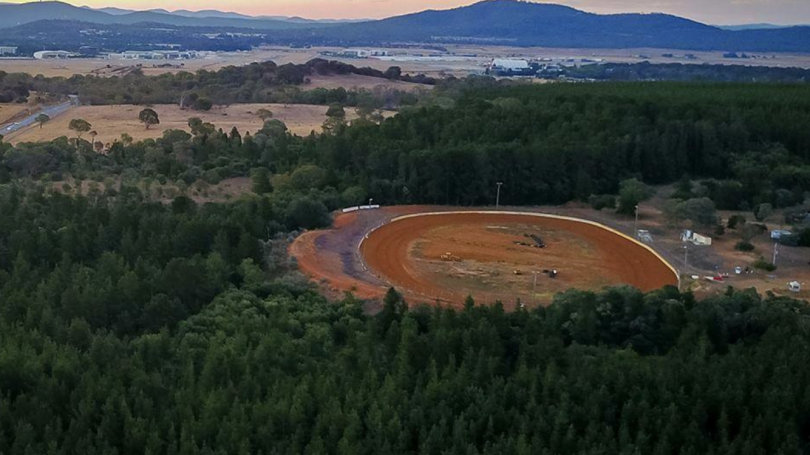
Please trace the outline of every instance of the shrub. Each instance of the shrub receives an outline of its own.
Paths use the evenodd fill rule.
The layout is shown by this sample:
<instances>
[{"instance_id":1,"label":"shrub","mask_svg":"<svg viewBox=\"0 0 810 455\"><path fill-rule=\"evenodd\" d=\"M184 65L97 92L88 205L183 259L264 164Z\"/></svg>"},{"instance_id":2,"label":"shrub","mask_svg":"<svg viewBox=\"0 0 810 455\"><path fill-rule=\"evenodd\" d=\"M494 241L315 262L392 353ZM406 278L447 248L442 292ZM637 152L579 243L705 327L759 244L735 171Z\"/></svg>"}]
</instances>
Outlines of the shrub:
<instances>
[{"instance_id":1,"label":"shrub","mask_svg":"<svg viewBox=\"0 0 810 455\"><path fill-rule=\"evenodd\" d=\"M286 211L286 214L290 227L299 227L307 229L314 229L328 226L331 222L331 218L325 205L320 201L306 197L302 197L291 202Z\"/></svg>"},{"instance_id":2,"label":"shrub","mask_svg":"<svg viewBox=\"0 0 810 455\"><path fill-rule=\"evenodd\" d=\"M651 198L656 193L653 189L635 178L620 182L620 189L618 201L618 213L626 215L630 215L634 214L638 204Z\"/></svg>"},{"instance_id":3,"label":"shrub","mask_svg":"<svg viewBox=\"0 0 810 455\"><path fill-rule=\"evenodd\" d=\"M757 221L763 222L767 220L767 219L773 212L773 208L771 204L767 203L764 203L757 206L754 211L754 215Z\"/></svg>"},{"instance_id":4,"label":"shrub","mask_svg":"<svg viewBox=\"0 0 810 455\"><path fill-rule=\"evenodd\" d=\"M223 179L218 169L212 169L207 171L203 175L203 180L210 184L214 185L219 183Z\"/></svg>"},{"instance_id":5,"label":"shrub","mask_svg":"<svg viewBox=\"0 0 810 455\"><path fill-rule=\"evenodd\" d=\"M616 197L611 195L591 195L588 200L590 206L595 210L599 211L605 209L616 209Z\"/></svg>"},{"instance_id":6,"label":"shrub","mask_svg":"<svg viewBox=\"0 0 810 455\"><path fill-rule=\"evenodd\" d=\"M772 272L776 270L777 266L775 264L768 262L762 258L761 258L754 262L753 267L757 269L763 270L768 272Z\"/></svg>"},{"instance_id":7,"label":"shrub","mask_svg":"<svg viewBox=\"0 0 810 455\"><path fill-rule=\"evenodd\" d=\"M753 244L747 241L739 241L735 246L736 251L749 252L754 251L755 248Z\"/></svg>"},{"instance_id":8,"label":"shrub","mask_svg":"<svg viewBox=\"0 0 810 455\"><path fill-rule=\"evenodd\" d=\"M194 110L199 111L206 111L210 110L213 106L213 102L208 99L204 98L198 98L194 103L192 107Z\"/></svg>"},{"instance_id":9,"label":"shrub","mask_svg":"<svg viewBox=\"0 0 810 455\"><path fill-rule=\"evenodd\" d=\"M810 247L810 228L806 228L801 231L798 235L798 239L797 246L804 247Z\"/></svg>"},{"instance_id":10,"label":"shrub","mask_svg":"<svg viewBox=\"0 0 810 455\"><path fill-rule=\"evenodd\" d=\"M727 226L730 229L736 229L740 226L745 225L746 221L747 221L745 217L741 215L733 215L728 219Z\"/></svg>"},{"instance_id":11,"label":"shrub","mask_svg":"<svg viewBox=\"0 0 810 455\"><path fill-rule=\"evenodd\" d=\"M264 167L258 167L251 170L252 191L258 194L266 194L272 192L273 188L270 179L270 173L268 169Z\"/></svg>"}]
</instances>

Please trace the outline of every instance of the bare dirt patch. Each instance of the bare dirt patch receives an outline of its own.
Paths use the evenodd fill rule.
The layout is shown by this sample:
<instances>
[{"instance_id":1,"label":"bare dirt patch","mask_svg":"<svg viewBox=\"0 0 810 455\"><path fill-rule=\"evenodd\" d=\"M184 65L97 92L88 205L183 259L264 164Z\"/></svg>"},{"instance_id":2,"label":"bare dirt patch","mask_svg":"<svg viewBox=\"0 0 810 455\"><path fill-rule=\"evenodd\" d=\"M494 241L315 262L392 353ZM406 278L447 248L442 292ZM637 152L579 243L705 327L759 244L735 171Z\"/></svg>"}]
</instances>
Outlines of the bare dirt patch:
<instances>
[{"instance_id":1,"label":"bare dirt patch","mask_svg":"<svg viewBox=\"0 0 810 455\"><path fill-rule=\"evenodd\" d=\"M269 108L274 114L275 118L285 123L293 134L306 135L313 131L320 132L326 117L327 106L266 104L239 104L225 107L216 107L206 112L183 110L174 105L157 105L152 107L160 116L160 124L147 129L138 121L138 114L145 107L130 105L108 106L83 106L72 109L68 114L60 116L47 123L41 129L36 125L9 135L7 140L13 143L24 142L47 141L62 136L71 137L75 135L68 127L70 120L76 118L82 118L91 123L92 127L98 134L96 140L105 143L118 139L125 132L137 140L161 137L164 131L171 129L188 130L188 118L198 117L228 132L235 126L243 135L248 132L253 134L262 127L263 121L254 114L259 108ZM357 118L355 111L350 108L346 110L348 121ZM393 115L391 111L384 115Z\"/></svg>"},{"instance_id":2,"label":"bare dirt patch","mask_svg":"<svg viewBox=\"0 0 810 455\"><path fill-rule=\"evenodd\" d=\"M352 292L360 299L379 299L385 291L382 281L375 281L373 275L363 277L363 271L356 268L356 250L354 246L376 222L358 217L359 213L338 214L334 220L332 229L306 232L297 238L289 247L289 254L296 259L298 267L305 274L319 283L324 291L332 297L338 297L344 292Z\"/></svg>"}]
</instances>

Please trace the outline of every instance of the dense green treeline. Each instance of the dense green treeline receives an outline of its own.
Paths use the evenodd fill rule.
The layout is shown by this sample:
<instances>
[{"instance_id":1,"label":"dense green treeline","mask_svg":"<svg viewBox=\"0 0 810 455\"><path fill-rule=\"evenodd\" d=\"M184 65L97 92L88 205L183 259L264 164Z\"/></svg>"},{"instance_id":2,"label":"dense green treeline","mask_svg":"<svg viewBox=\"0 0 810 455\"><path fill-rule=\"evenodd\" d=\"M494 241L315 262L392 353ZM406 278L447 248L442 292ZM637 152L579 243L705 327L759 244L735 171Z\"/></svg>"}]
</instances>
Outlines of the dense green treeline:
<instances>
[{"instance_id":1,"label":"dense green treeline","mask_svg":"<svg viewBox=\"0 0 810 455\"><path fill-rule=\"evenodd\" d=\"M191 134L169 131L160 139L135 143L117 142L106 156L99 155L84 141L76 145L64 140L44 145L21 145L0 155L0 180L16 177L71 174L77 176L129 170L151 178L215 183L224 178L249 174L255 167L264 167L282 184L299 181L299 187L345 191L358 188L381 203L491 204L497 180L504 182L504 201L510 205L560 203L575 199L586 200L592 194L616 193L621 181L635 177L649 184L671 183L689 175L721 209L749 209L766 202L781 208L802 203L810 184L810 89L803 85L640 84L550 84L542 87L499 83L486 79L446 82L424 107L403 109L397 116L381 121L365 109L362 118L347 126L340 117L327 122L327 134L298 137L290 135L282 123L270 120L256 135L217 131L213 125L195 123Z\"/></svg>"},{"instance_id":2,"label":"dense green treeline","mask_svg":"<svg viewBox=\"0 0 810 455\"><path fill-rule=\"evenodd\" d=\"M0 192L0 315L10 320L36 319L49 326L55 319L86 322L92 329L108 329L122 335L169 327L197 312L225 289L252 281L271 256L284 255L284 245L273 244L274 235L286 230L284 216L265 199L245 200L232 204L198 206L187 197L181 196L168 206L143 200L139 191L124 186L118 194L102 194L98 191L74 197L40 191L26 191L15 185Z\"/></svg>"},{"instance_id":3,"label":"dense green treeline","mask_svg":"<svg viewBox=\"0 0 810 455\"><path fill-rule=\"evenodd\" d=\"M507 201L518 204L555 203L615 191L620 180L636 175L648 183L669 183L685 175L719 180L716 198L750 204L771 200L778 189L788 190L799 200L810 187L810 134L805 127L810 121L810 93L806 86L740 86L677 84L600 84L586 85L556 84L542 87L478 87L465 91L453 109L429 108L404 113L383 123L380 128L364 127L349 129L341 137L321 137L322 162L332 163L369 182L370 191L392 199L447 203L478 204L491 202L496 181L505 181ZM723 190L734 194L722 197Z\"/></svg>"},{"instance_id":4,"label":"dense green treeline","mask_svg":"<svg viewBox=\"0 0 810 455\"><path fill-rule=\"evenodd\" d=\"M802 83L810 81L810 70L796 67L758 66L732 63L746 60L753 57L732 53L725 57L729 60L724 64L666 63L654 64L647 61L636 63L604 63L583 65L563 68L561 72L564 76L599 80L622 81L678 81L749 82L779 82ZM560 76L560 72L546 71L545 77L555 78Z\"/></svg>"},{"instance_id":5,"label":"dense green treeline","mask_svg":"<svg viewBox=\"0 0 810 455\"><path fill-rule=\"evenodd\" d=\"M596 294L572 292L561 295L550 308L506 313L499 306L467 308L462 311L417 308L405 311L395 295L389 295L384 310L375 317L364 316L359 303L351 298L333 305L310 293L261 299L245 291L228 291L175 330L123 339L104 329L91 333L74 323L67 327L34 318L0 319L0 410L0 450L4 453L202 454L314 453L358 454L449 453L535 454L540 453L800 453L808 448L808 370L804 367L809 349L805 304L740 292L701 302L670 289L645 295L627 288Z\"/></svg>"},{"instance_id":6,"label":"dense green treeline","mask_svg":"<svg viewBox=\"0 0 810 455\"><path fill-rule=\"evenodd\" d=\"M302 90L311 76L355 74L380 78L381 84L387 80L400 80L434 85L434 80L423 75L414 76L402 73L399 67L393 67L384 72L370 68L359 68L336 61L314 59L304 64L277 64L271 61L241 66L229 66L216 71L200 70L194 73L186 71L149 76L138 70L122 76L107 77L92 75L75 75L68 78L0 72L0 102L25 102L32 92L43 99L77 95L82 103L99 105L130 104L144 105L153 104L182 104L194 108L194 101L201 98L219 105L238 103L292 103L319 104L342 103L348 105L396 106L415 103L417 97L411 93L395 90L380 90L375 93L367 90L325 89Z\"/></svg>"},{"instance_id":7,"label":"dense green treeline","mask_svg":"<svg viewBox=\"0 0 810 455\"><path fill-rule=\"evenodd\" d=\"M490 203L495 181L505 181L501 202L512 204L559 202L622 190L644 194L643 183L678 182L676 215L715 213L708 196L720 207L759 206L757 213L788 205L798 220L807 215L800 205L810 187L808 96L804 86L628 85L624 84L525 86L475 79L444 83L426 104L384 121L368 109L349 126L336 105L322 135L294 136L276 119L253 135L222 131L195 118L189 122L189 131L169 130L159 139L134 142L125 136L99 153L86 139L62 138L48 143L11 145L0 141L0 453L5 454L485 454L625 453L630 454L790 454L810 451L809 309L805 302L735 290L701 301L671 287L647 294L628 288L559 294L550 307L506 313L501 304L456 309L410 307L392 290L378 315L364 313L364 304L350 295L335 303L318 296L286 256L286 246L296 230L329 224L329 210L373 199L380 202ZM226 203L195 203L188 187L250 175L253 191ZM181 195L154 203L151 185L175 185ZM633 207L622 194L620 208Z\"/></svg>"}]
</instances>

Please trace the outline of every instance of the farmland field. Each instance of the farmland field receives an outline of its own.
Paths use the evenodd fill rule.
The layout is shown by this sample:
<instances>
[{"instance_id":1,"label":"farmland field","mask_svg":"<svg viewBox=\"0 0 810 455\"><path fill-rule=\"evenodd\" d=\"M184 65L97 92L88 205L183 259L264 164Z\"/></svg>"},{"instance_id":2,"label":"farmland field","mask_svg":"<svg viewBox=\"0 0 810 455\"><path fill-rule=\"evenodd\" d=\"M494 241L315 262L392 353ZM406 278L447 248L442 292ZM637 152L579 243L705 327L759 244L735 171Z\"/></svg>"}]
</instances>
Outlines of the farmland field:
<instances>
[{"instance_id":1,"label":"farmland field","mask_svg":"<svg viewBox=\"0 0 810 455\"><path fill-rule=\"evenodd\" d=\"M119 138L125 132L135 139L158 138L168 129L179 129L188 130L188 118L197 117L229 132L234 126L243 134L248 132L252 134L262 127L262 120L254 114L259 108L268 108L274 113L275 118L285 123L292 133L305 136L312 131L320 132L322 124L326 119L327 106L306 105L240 104L226 107L216 107L206 112L183 110L174 105L160 105L151 107L159 114L160 124L147 129L138 121L138 115L144 106L125 105L113 106L83 106L75 108L44 125L41 129L37 125L10 135L7 140L13 143L43 141L51 140L61 136L71 136L75 134L67 128L71 119L80 118L87 120L98 134L96 141L107 143ZM356 118L355 112L351 109L346 109L347 121Z\"/></svg>"},{"instance_id":2,"label":"farmland field","mask_svg":"<svg viewBox=\"0 0 810 455\"><path fill-rule=\"evenodd\" d=\"M0 104L0 124L8 123L8 121L27 109L29 105L25 104L18 104L14 103L12 104Z\"/></svg>"},{"instance_id":3,"label":"farmland field","mask_svg":"<svg viewBox=\"0 0 810 455\"><path fill-rule=\"evenodd\" d=\"M423 73L433 77L448 73L457 76L482 73L486 65L494 58L549 59L555 62L587 59L615 63L635 63L644 60L654 63L715 64L741 64L739 60L723 58L723 51L704 51L690 52L693 58L686 59L683 51L645 48L633 49L579 49L477 45L446 45L443 50L412 48L408 49L394 48L387 49L392 56L381 58L356 59L325 56L320 52L338 52L342 48L328 47L315 47L308 49L300 49L278 46L268 46L245 52L219 52L205 58L175 62L165 67L152 60L79 59L55 60L13 59L0 61L0 70L8 72L23 72L36 75L68 77L75 74L115 75L115 68L130 65L140 65L144 74L149 75L204 70L214 71L229 66L239 66L271 60L279 64L291 63L302 64L314 58L337 60L359 67L369 67L384 70L391 66L400 66L405 73ZM744 60L745 65L762 66L810 68L810 56L805 54L769 53L766 58ZM386 81L381 83L399 88L424 86ZM323 81L315 84L342 85L336 76L332 82ZM343 86L347 88L357 84L351 81Z\"/></svg>"}]
</instances>

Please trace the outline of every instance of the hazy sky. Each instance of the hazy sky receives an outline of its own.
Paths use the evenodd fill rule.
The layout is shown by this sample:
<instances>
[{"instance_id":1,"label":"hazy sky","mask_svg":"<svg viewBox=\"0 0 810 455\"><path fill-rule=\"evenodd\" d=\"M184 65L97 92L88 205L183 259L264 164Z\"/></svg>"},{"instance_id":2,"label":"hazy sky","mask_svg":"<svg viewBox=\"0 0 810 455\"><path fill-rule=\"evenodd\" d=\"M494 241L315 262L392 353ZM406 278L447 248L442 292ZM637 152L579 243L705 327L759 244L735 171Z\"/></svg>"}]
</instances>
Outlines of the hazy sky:
<instances>
[{"instance_id":1,"label":"hazy sky","mask_svg":"<svg viewBox=\"0 0 810 455\"><path fill-rule=\"evenodd\" d=\"M224 0L176 0L169 2L162 0L67 0L71 3L95 7L114 6L135 9L161 8L198 10L207 8L232 11L256 15L294 15L312 18L376 18L430 9L442 9L474 3L472 0ZM562 0L546 2L564 4L584 10L601 13L624 12L665 12L713 24L733 24L759 22L768 22L782 24L810 24L810 0ZM10 0L21 4L23 0Z\"/></svg>"}]
</instances>

